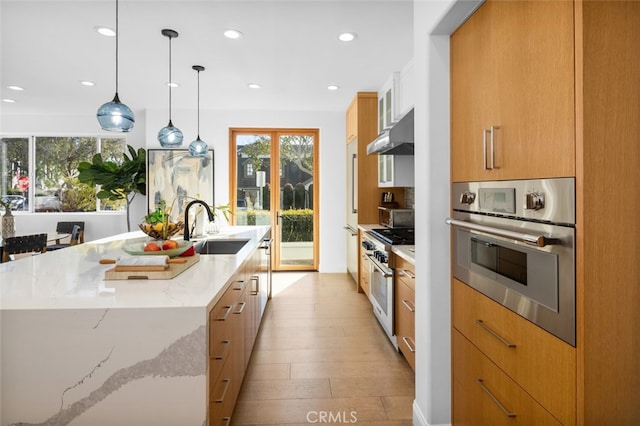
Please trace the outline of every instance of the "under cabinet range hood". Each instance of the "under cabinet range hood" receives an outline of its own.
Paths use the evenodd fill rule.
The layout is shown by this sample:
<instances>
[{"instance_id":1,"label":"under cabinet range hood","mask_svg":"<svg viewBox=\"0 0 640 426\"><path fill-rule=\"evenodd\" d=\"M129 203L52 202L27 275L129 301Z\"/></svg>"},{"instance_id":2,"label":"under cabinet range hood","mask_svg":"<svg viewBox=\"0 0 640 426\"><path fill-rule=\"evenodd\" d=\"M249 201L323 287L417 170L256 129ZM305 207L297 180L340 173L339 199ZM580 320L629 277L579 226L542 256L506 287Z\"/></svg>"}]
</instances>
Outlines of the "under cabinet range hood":
<instances>
[{"instance_id":1,"label":"under cabinet range hood","mask_svg":"<svg viewBox=\"0 0 640 426\"><path fill-rule=\"evenodd\" d=\"M376 153L390 155L414 155L414 108L407 113L401 119L389 128L384 130L376 139L367 145L367 154L372 154Z\"/></svg>"}]
</instances>

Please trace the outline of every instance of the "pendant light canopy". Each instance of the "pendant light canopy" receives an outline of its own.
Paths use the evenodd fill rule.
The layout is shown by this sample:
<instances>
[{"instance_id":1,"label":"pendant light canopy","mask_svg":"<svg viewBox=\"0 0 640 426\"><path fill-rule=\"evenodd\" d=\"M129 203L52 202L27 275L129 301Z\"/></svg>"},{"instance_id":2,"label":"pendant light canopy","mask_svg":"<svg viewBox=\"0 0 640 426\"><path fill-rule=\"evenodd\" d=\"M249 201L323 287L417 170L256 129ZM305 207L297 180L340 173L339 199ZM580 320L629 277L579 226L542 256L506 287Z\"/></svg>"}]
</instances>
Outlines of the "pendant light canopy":
<instances>
[{"instance_id":1,"label":"pendant light canopy","mask_svg":"<svg viewBox=\"0 0 640 426\"><path fill-rule=\"evenodd\" d=\"M160 32L169 39L169 107L169 121L167 126L162 128L158 133L158 139L162 147L169 148L174 148L182 145L183 139L183 135L182 131L173 125L171 117L171 92L172 88L171 59L171 40L178 37L178 32L170 29L164 29Z\"/></svg>"},{"instance_id":2,"label":"pendant light canopy","mask_svg":"<svg viewBox=\"0 0 640 426\"><path fill-rule=\"evenodd\" d=\"M205 70L204 66L197 65L193 65L192 68L197 72L198 80L198 99L197 110L198 114L197 123L197 139L191 142L189 146L189 151L190 155L195 156L206 156L208 150L208 146L205 142L200 139L199 131L200 115L200 91L199 76L200 72Z\"/></svg>"},{"instance_id":3,"label":"pendant light canopy","mask_svg":"<svg viewBox=\"0 0 640 426\"><path fill-rule=\"evenodd\" d=\"M118 0L116 0L116 35L116 59L115 63L116 67L116 76L115 80L116 84L115 96L111 102L108 102L99 107L97 114L97 119L100 125L103 130L118 132L129 132L133 127L135 122L135 118L131 109L120 101L118 94Z\"/></svg>"}]
</instances>

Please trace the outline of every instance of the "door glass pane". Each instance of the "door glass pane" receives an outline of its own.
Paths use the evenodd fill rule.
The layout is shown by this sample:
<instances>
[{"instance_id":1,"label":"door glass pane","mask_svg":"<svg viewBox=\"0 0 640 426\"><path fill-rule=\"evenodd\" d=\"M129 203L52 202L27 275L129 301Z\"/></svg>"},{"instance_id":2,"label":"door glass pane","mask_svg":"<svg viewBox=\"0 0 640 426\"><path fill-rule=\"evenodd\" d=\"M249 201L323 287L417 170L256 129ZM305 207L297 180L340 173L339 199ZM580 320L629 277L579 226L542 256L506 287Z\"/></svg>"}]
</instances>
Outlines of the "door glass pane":
<instances>
[{"instance_id":1,"label":"door glass pane","mask_svg":"<svg viewBox=\"0 0 640 426\"><path fill-rule=\"evenodd\" d=\"M0 148L0 195L3 201L9 205L12 210L17 211L28 211L30 183L29 174L29 142L28 138L2 138ZM0 210L5 209L0 205Z\"/></svg>"},{"instance_id":2,"label":"door glass pane","mask_svg":"<svg viewBox=\"0 0 640 426\"><path fill-rule=\"evenodd\" d=\"M279 140L281 203L280 232L280 265L313 265L314 261L313 196L314 174L313 169L314 137L310 135L280 135Z\"/></svg>"},{"instance_id":3,"label":"door glass pane","mask_svg":"<svg viewBox=\"0 0 640 426\"><path fill-rule=\"evenodd\" d=\"M236 135L236 163L237 169L236 184L237 192L236 196L237 202L235 214L235 224L240 225L270 225L271 196L270 189L271 160L270 156L271 144L271 134L251 134L243 135Z\"/></svg>"}]
</instances>

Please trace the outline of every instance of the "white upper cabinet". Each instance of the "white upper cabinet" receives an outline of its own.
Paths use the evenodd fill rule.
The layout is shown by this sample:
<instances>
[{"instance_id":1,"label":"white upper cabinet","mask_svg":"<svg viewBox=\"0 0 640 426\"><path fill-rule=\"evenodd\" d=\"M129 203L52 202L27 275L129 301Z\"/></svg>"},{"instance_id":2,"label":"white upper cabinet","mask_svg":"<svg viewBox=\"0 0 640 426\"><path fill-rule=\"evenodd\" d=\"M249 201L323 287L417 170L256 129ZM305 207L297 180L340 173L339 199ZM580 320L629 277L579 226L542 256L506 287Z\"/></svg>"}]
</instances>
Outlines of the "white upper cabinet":
<instances>
[{"instance_id":1,"label":"white upper cabinet","mask_svg":"<svg viewBox=\"0 0 640 426\"><path fill-rule=\"evenodd\" d=\"M399 93L400 77L400 72L394 72L389 78L378 92L378 130L380 134L385 129L389 127L400 118L397 113L398 109L397 100L397 94Z\"/></svg>"},{"instance_id":2,"label":"white upper cabinet","mask_svg":"<svg viewBox=\"0 0 640 426\"><path fill-rule=\"evenodd\" d=\"M415 85L414 64L413 57L410 62L404 67L400 74L400 81L398 93L396 95L396 117L402 117L414 107L415 101Z\"/></svg>"}]
</instances>

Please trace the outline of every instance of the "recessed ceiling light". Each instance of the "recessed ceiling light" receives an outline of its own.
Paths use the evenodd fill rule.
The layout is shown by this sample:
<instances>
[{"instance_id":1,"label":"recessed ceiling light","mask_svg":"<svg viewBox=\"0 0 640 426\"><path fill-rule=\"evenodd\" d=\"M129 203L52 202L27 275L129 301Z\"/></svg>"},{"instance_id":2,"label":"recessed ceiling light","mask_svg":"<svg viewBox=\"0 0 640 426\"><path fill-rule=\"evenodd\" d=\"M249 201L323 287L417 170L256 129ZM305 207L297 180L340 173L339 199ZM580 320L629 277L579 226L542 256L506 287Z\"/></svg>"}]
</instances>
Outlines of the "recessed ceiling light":
<instances>
[{"instance_id":1,"label":"recessed ceiling light","mask_svg":"<svg viewBox=\"0 0 640 426\"><path fill-rule=\"evenodd\" d=\"M180 85L179 83L171 82L167 82L166 84L168 87L175 88L179 87Z\"/></svg>"},{"instance_id":2,"label":"recessed ceiling light","mask_svg":"<svg viewBox=\"0 0 640 426\"><path fill-rule=\"evenodd\" d=\"M5 98L1 100L3 101L1 102L10 103L15 103L16 101L12 99Z\"/></svg>"},{"instance_id":3,"label":"recessed ceiling light","mask_svg":"<svg viewBox=\"0 0 640 426\"><path fill-rule=\"evenodd\" d=\"M260 89L261 87L261 85L256 83L249 83L248 86L249 88L254 89Z\"/></svg>"},{"instance_id":4,"label":"recessed ceiling light","mask_svg":"<svg viewBox=\"0 0 640 426\"><path fill-rule=\"evenodd\" d=\"M7 88L15 91L22 91L25 89L19 86L9 85L11 86L7 86Z\"/></svg>"},{"instance_id":5,"label":"recessed ceiling light","mask_svg":"<svg viewBox=\"0 0 640 426\"><path fill-rule=\"evenodd\" d=\"M80 80L80 84L84 86L88 86L90 87L95 85L95 83L91 81L85 80L81 81Z\"/></svg>"},{"instance_id":6,"label":"recessed ceiling light","mask_svg":"<svg viewBox=\"0 0 640 426\"><path fill-rule=\"evenodd\" d=\"M243 37L243 33L237 30L231 29L229 29L224 31L224 36L230 39L238 39Z\"/></svg>"},{"instance_id":7,"label":"recessed ceiling light","mask_svg":"<svg viewBox=\"0 0 640 426\"><path fill-rule=\"evenodd\" d=\"M93 28L100 34L104 36L110 37L114 37L116 34L115 30L112 30L114 29L107 27L97 26Z\"/></svg>"},{"instance_id":8,"label":"recessed ceiling light","mask_svg":"<svg viewBox=\"0 0 640 426\"><path fill-rule=\"evenodd\" d=\"M326 87L328 88L327 89L331 91L335 91L339 89L339 86L337 85L330 85Z\"/></svg>"},{"instance_id":9,"label":"recessed ceiling light","mask_svg":"<svg viewBox=\"0 0 640 426\"><path fill-rule=\"evenodd\" d=\"M347 42L354 41L357 36L357 34L356 33L346 32L339 35L338 38L340 41Z\"/></svg>"}]
</instances>

